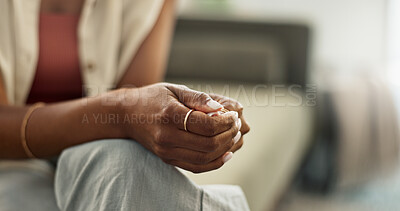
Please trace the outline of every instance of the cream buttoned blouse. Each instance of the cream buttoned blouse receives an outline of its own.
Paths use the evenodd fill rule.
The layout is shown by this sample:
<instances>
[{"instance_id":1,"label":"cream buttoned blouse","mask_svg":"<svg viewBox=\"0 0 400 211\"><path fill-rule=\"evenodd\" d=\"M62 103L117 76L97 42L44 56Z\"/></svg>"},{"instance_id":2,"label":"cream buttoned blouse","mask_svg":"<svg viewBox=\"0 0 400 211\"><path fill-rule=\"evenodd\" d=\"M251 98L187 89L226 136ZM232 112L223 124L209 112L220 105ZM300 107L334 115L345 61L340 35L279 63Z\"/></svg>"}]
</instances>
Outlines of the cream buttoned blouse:
<instances>
[{"instance_id":1,"label":"cream buttoned blouse","mask_svg":"<svg viewBox=\"0 0 400 211\"><path fill-rule=\"evenodd\" d=\"M78 29L79 51L81 72L87 95L93 96L115 86L122 76L132 60L136 52L152 28L159 15L164 0L85 0L80 18ZM34 78L39 54L38 43L38 23L40 8L40 0L0 0L0 68L9 103L13 105L24 105L29 93Z\"/></svg>"}]
</instances>

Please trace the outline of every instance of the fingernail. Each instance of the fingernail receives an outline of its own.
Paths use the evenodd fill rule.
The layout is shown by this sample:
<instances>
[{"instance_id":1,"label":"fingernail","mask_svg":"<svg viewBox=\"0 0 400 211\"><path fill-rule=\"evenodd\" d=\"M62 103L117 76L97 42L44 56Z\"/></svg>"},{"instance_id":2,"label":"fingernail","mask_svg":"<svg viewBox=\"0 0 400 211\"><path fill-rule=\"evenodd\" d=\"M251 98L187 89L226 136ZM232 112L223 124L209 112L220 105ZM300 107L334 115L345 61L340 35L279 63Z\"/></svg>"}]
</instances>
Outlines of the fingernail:
<instances>
[{"instance_id":1,"label":"fingernail","mask_svg":"<svg viewBox=\"0 0 400 211\"><path fill-rule=\"evenodd\" d=\"M239 131L235 137L233 139L235 145L240 139L241 137L241 132Z\"/></svg>"},{"instance_id":2,"label":"fingernail","mask_svg":"<svg viewBox=\"0 0 400 211\"><path fill-rule=\"evenodd\" d=\"M223 114L226 115L234 115L237 120L238 118L238 112L234 111L230 111L226 113Z\"/></svg>"},{"instance_id":3,"label":"fingernail","mask_svg":"<svg viewBox=\"0 0 400 211\"><path fill-rule=\"evenodd\" d=\"M211 117L218 116L222 114L222 112L220 111L215 112L207 113L207 115L209 115Z\"/></svg>"},{"instance_id":4,"label":"fingernail","mask_svg":"<svg viewBox=\"0 0 400 211\"><path fill-rule=\"evenodd\" d=\"M237 121L238 130L240 130L242 125L241 119L239 117Z\"/></svg>"},{"instance_id":5,"label":"fingernail","mask_svg":"<svg viewBox=\"0 0 400 211\"><path fill-rule=\"evenodd\" d=\"M223 108L223 106L221 104L214 100L210 100L207 102L207 107L208 105L211 109L218 110Z\"/></svg>"},{"instance_id":6,"label":"fingernail","mask_svg":"<svg viewBox=\"0 0 400 211\"><path fill-rule=\"evenodd\" d=\"M231 152L229 152L225 154L223 158L223 162L225 163L229 161L233 156L233 153Z\"/></svg>"}]
</instances>

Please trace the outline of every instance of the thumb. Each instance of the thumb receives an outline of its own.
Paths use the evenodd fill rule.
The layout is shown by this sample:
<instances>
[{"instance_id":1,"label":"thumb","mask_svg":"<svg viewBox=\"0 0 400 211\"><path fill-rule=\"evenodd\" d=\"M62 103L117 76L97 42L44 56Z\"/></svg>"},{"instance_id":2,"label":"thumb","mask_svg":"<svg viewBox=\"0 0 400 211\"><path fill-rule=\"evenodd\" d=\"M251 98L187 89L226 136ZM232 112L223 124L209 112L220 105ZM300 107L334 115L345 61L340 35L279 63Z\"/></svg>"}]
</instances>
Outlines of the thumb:
<instances>
[{"instance_id":1,"label":"thumb","mask_svg":"<svg viewBox=\"0 0 400 211\"><path fill-rule=\"evenodd\" d=\"M188 107L205 113L214 112L222 109L223 107L221 104L211 98L208 94L190 89L187 87L183 85L172 85L172 84L167 86L168 89L175 94L178 100L179 101Z\"/></svg>"}]
</instances>

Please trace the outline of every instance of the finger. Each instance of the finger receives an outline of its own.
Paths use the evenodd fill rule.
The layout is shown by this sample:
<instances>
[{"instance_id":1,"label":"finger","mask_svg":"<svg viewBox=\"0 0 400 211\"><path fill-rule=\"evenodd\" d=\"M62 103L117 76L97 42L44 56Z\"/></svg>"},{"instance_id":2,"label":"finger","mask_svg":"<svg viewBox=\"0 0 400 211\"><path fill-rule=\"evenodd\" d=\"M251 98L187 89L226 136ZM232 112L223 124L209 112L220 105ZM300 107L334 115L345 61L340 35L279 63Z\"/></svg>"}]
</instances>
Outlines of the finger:
<instances>
[{"instance_id":1,"label":"finger","mask_svg":"<svg viewBox=\"0 0 400 211\"><path fill-rule=\"evenodd\" d=\"M162 137L158 142L159 145L164 146L171 148L182 148L193 151L204 152L212 152L216 155L224 153L232 147L236 139L234 139L237 135L239 131L238 124L228 130L222 133L212 137L208 137L195 134L180 130L176 130L170 133L164 133L166 137ZM168 151L166 152L162 149L164 154L168 154ZM165 156L172 157L169 155L163 155Z\"/></svg>"},{"instance_id":2,"label":"finger","mask_svg":"<svg viewBox=\"0 0 400 211\"><path fill-rule=\"evenodd\" d=\"M216 94L210 94L211 97L215 100L222 104L226 109L231 110L237 111L241 120L242 126L240 129L240 130L242 134L243 135L247 134L250 130L250 127L248 123L245 119L243 115L243 106L237 101L231 98ZM221 114L217 112L216 112L214 112L209 115L213 116L217 116Z\"/></svg>"},{"instance_id":3,"label":"finger","mask_svg":"<svg viewBox=\"0 0 400 211\"><path fill-rule=\"evenodd\" d=\"M211 117L204 113L200 111L194 111L190 113L187 119L186 124L188 132L194 133L199 135L208 136L214 136L230 129L234 125L238 118L237 112L229 112L223 115L216 117ZM177 128L184 131L184 125L186 116L190 110L190 109L183 105L177 102L169 105L166 111L168 117L172 123Z\"/></svg>"},{"instance_id":4,"label":"finger","mask_svg":"<svg viewBox=\"0 0 400 211\"><path fill-rule=\"evenodd\" d=\"M219 103L224 106L224 108L228 109L229 110L235 111L239 113L239 117L243 116L242 115L243 108L242 104L238 101L232 98L231 98L224 96L216 94L209 94L213 99Z\"/></svg>"},{"instance_id":5,"label":"finger","mask_svg":"<svg viewBox=\"0 0 400 211\"><path fill-rule=\"evenodd\" d=\"M234 145L238 142L240 138L239 137L241 136L236 135L237 139L233 138L230 136L227 140L223 140L224 142L223 144L217 147L214 151L206 152L201 152L188 149L184 148L174 148L166 149L166 152L162 155L164 159L165 158L173 160L177 160L189 163L196 164L207 164L214 160L223 155L227 152L234 147ZM240 132L236 133L240 134Z\"/></svg>"},{"instance_id":6,"label":"finger","mask_svg":"<svg viewBox=\"0 0 400 211\"><path fill-rule=\"evenodd\" d=\"M243 137L239 138L241 139L228 151L234 152L233 153L242 148L242 147L244 143Z\"/></svg>"},{"instance_id":7,"label":"finger","mask_svg":"<svg viewBox=\"0 0 400 211\"><path fill-rule=\"evenodd\" d=\"M209 163L223 155L231 149L234 145L232 141L230 142L231 143L224 146L220 148L222 149L214 152L203 152L195 151L183 148L165 148L163 149L167 151L164 154L158 155L164 159L181 161L184 162L192 164L201 165L199 164L204 165Z\"/></svg>"},{"instance_id":8,"label":"finger","mask_svg":"<svg viewBox=\"0 0 400 211\"><path fill-rule=\"evenodd\" d=\"M239 119L241 119L241 126L240 130L243 136L244 135L246 134L250 131L250 127L248 123L243 116Z\"/></svg>"},{"instance_id":9,"label":"finger","mask_svg":"<svg viewBox=\"0 0 400 211\"><path fill-rule=\"evenodd\" d=\"M232 153L227 153L217 159L209 163L204 165L194 164L189 163L181 161L173 160L166 160L165 162L171 165L173 165L192 172L195 173L200 173L215 170L221 167L232 158Z\"/></svg>"},{"instance_id":10,"label":"finger","mask_svg":"<svg viewBox=\"0 0 400 211\"><path fill-rule=\"evenodd\" d=\"M214 136L218 134L222 133L228 130L237 124L239 118L238 117L238 113L236 112L230 112L220 115L216 117L211 117L201 112L193 112L193 115L190 115L186 124L187 126L188 131L191 132L202 135L207 136Z\"/></svg>"},{"instance_id":11,"label":"finger","mask_svg":"<svg viewBox=\"0 0 400 211\"><path fill-rule=\"evenodd\" d=\"M166 87L177 97L178 101L179 101L188 107L196 110L205 112L206 113L216 111L222 109L223 107L221 104L211 98L208 94L190 89L188 87L181 85L177 85L171 84Z\"/></svg>"}]
</instances>

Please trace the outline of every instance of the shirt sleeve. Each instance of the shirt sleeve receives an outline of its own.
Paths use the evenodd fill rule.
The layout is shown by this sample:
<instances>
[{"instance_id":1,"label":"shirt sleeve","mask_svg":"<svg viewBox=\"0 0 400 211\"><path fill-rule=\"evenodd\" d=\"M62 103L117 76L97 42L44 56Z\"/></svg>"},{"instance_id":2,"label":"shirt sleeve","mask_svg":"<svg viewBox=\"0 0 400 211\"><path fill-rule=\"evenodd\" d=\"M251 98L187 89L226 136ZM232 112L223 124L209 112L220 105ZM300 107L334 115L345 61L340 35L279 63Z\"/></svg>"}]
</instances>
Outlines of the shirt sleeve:
<instances>
[{"instance_id":1,"label":"shirt sleeve","mask_svg":"<svg viewBox=\"0 0 400 211\"><path fill-rule=\"evenodd\" d=\"M164 0L125 0L124 5L122 17L122 27L120 47L120 51L118 63L118 67L116 79L116 82L120 80L128 67L143 41L144 41L154 26L160 14L162 6L163 6Z\"/></svg>"}]
</instances>

